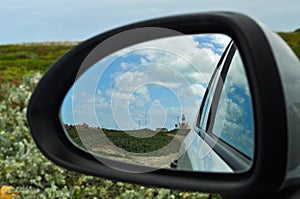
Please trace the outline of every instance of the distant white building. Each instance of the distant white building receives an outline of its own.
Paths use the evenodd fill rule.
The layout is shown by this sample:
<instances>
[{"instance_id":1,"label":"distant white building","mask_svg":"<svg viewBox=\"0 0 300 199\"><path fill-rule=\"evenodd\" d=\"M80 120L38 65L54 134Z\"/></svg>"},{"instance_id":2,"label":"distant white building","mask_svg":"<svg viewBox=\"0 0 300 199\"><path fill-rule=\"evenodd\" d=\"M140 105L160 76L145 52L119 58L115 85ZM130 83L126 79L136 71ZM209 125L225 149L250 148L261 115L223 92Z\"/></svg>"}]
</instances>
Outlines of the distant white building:
<instances>
[{"instance_id":1,"label":"distant white building","mask_svg":"<svg viewBox=\"0 0 300 199\"><path fill-rule=\"evenodd\" d=\"M166 128L156 128L156 131L163 132L168 132L168 129Z\"/></svg>"},{"instance_id":2,"label":"distant white building","mask_svg":"<svg viewBox=\"0 0 300 199\"><path fill-rule=\"evenodd\" d=\"M186 119L184 114L183 113L181 123L179 123L179 129L191 129L190 125L189 125L187 121L186 123Z\"/></svg>"},{"instance_id":3,"label":"distant white building","mask_svg":"<svg viewBox=\"0 0 300 199\"><path fill-rule=\"evenodd\" d=\"M88 124L84 123L82 125L80 124L75 125L75 128L78 129L89 129L90 128Z\"/></svg>"}]
</instances>

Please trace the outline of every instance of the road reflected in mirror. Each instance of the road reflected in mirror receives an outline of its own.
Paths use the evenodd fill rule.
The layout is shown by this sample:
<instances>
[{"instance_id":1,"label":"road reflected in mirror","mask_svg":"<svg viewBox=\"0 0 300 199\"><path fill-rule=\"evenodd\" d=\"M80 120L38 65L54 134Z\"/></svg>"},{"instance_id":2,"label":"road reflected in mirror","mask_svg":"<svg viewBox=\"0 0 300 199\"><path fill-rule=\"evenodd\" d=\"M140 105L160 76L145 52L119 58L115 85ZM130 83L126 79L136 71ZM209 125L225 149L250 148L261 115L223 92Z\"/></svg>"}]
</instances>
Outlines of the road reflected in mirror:
<instances>
[{"instance_id":1,"label":"road reflected in mirror","mask_svg":"<svg viewBox=\"0 0 300 199\"><path fill-rule=\"evenodd\" d=\"M223 66L220 66L225 60L229 53L229 46L233 44L228 36L220 34L201 34L199 35L182 35L154 40L127 47L108 56L96 62L76 80L74 84L65 97L61 107L60 118L69 139L78 147L91 153L97 157L102 157L114 160L156 168L165 168L212 172L232 172L250 169L251 163L244 169L236 170L229 164L224 159L206 140L199 131L199 117L201 104L218 65L221 71ZM187 160L186 154L195 155L187 158L198 166L192 166ZM250 135L251 143L254 150L254 135ZM193 153L186 153L196 148L200 150ZM206 154L209 159L195 154ZM216 145L221 140L222 136L216 139ZM244 156L251 162L251 158Z\"/></svg>"}]
</instances>

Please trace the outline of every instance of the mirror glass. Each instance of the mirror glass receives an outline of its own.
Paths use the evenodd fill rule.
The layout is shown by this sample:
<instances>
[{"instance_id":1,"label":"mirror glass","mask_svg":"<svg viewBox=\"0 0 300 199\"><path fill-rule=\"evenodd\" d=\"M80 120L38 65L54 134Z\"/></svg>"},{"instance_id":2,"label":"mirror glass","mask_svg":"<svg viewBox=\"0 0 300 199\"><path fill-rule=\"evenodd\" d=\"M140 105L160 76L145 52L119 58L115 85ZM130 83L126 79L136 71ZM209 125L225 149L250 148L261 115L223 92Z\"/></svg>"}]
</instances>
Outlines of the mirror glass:
<instances>
[{"instance_id":1,"label":"mirror glass","mask_svg":"<svg viewBox=\"0 0 300 199\"><path fill-rule=\"evenodd\" d=\"M237 48L233 59L229 51L234 44L228 36L221 34L200 34L198 35L182 35L153 40L127 47L98 60L93 62L89 68L78 77L66 96L61 106L60 116L62 124L69 139L78 147L91 153L96 157L101 157L133 164L148 166L152 168L164 168L212 172L229 172L244 171L250 168L254 152L254 132L251 99L247 78ZM236 153L246 160L247 164L238 169L232 166L214 146L225 144ZM206 102L206 106L208 118L214 118L215 124L208 124L209 119L205 121L205 114L201 114L200 108L209 87L210 102ZM228 82L226 78L225 65L233 65ZM208 128L202 128L198 123L200 115L204 115L201 120ZM215 98L218 105L215 109L210 107ZM215 141L212 146L205 137L210 137ZM243 147L247 147L247 151L243 152ZM239 138L234 140L232 135ZM226 131L221 130L225 126ZM214 94L219 90L219 94Z\"/></svg>"}]
</instances>

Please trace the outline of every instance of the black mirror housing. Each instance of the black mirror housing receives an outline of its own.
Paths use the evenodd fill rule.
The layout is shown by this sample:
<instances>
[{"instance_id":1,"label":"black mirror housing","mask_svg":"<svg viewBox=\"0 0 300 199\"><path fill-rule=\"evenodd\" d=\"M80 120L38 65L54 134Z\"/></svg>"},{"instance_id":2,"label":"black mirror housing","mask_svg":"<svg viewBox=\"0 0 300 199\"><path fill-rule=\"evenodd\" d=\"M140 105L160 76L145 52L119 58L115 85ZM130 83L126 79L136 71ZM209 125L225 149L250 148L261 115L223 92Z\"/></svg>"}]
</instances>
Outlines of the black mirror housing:
<instances>
[{"instance_id":1,"label":"black mirror housing","mask_svg":"<svg viewBox=\"0 0 300 199\"><path fill-rule=\"evenodd\" d=\"M27 115L32 135L38 147L45 156L57 164L68 169L87 174L130 182L179 189L209 192L230 193L240 194L245 193L252 193L275 192L281 189L285 183L285 179L287 167L288 145L288 133L285 100L278 65L264 31L255 21L241 14L225 12L214 12L210 13L194 14L168 17L141 22L129 25L109 31L94 37L82 43L60 58L49 70L41 80L33 94L29 103ZM161 169L141 174L142 166L136 166L111 160L106 160L120 169L114 169L105 165L91 154L78 148L67 138L59 118L59 112L61 104L66 94L76 79L78 73L83 73L91 64L81 71L80 67L85 58L95 47L108 38L114 35L131 29L145 27L156 27L169 29L185 34L210 33L221 33L230 36L235 42L239 50L244 63L253 99L253 109L255 121L255 148L253 164L249 171L241 173L213 173L180 171L172 169ZM128 35L128 37L136 38L118 45L112 45L104 56L128 46L153 39L166 37L171 35L152 34L147 37L140 38L135 35ZM276 115L272 111L276 109ZM128 170L137 172L127 172Z\"/></svg>"}]
</instances>

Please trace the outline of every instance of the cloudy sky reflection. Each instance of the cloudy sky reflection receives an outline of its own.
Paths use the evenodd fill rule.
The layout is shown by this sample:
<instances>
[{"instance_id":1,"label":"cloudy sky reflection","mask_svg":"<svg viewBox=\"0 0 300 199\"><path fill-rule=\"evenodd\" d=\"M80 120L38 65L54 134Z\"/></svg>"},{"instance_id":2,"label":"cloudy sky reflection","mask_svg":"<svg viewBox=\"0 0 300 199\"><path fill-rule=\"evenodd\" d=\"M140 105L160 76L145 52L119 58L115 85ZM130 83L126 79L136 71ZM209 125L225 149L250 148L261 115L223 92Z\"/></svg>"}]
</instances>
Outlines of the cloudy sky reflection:
<instances>
[{"instance_id":1,"label":"cloudy sky reflection","mask_svg":"<svg viewBox=\"0 0 300 199\"><path fill-rule=\"evenodd\" d=\"M184 36L169 38L143 43L123 50L124 53L118 52L97 63L81 76L65 98L61 111L63 123L72 124L77 124L88 123L90 126L117 129L131 129L148 128L152 129L166 127L164 128L173 129L178 119L182 114L186 115L187 121L192 126L195 119L204 93L212 72L225 48L231 39L225 35L215 34L206 34L194 36Z\"/></svg>"}]
</instances>

